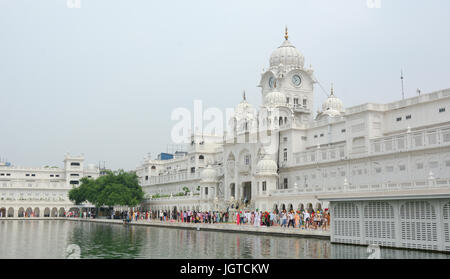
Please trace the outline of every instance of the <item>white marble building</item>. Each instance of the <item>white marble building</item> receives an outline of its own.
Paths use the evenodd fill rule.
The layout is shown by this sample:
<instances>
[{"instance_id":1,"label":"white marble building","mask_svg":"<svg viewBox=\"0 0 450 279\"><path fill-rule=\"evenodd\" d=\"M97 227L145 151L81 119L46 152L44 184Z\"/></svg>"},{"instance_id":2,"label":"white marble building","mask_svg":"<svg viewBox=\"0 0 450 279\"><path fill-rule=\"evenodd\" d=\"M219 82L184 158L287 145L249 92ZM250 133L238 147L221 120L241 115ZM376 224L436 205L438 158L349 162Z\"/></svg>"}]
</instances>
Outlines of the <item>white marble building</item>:
<instances>
[{"instance_id":1,"label":"white marble building","mask_svg":"<svg viewBox=\"0 0 450 279\"><path fill-rule=\"evenodd\" d=\"M0 210L2 217L17 217L30 216L32 212L36 217L54 217L63 216L64 212L75 206L68 198L68 194L69 190L79 185L81 177L97 178L99 175L99 169L96 165L90 164L85 167L84 162L84 156L74 156L67 154L64 159L64 168L49 166L34 168L29 168L25 167L0 165Z\"/></svg>"},{"instance_id":2,"label":"white marble building","mask_svg":"<svg viewBox=\"0 0 450 279\"><path fill-rule=\"evenodd\" d=\"M412 192L429 187L450 188L450 89L443 90L385 104L368 103L353 107L344 108L343 102L338 98L339 92L332 92L316 114L313 110L316 80L313 69L305 67L304 56L289 40L286 32L285 39L270 57L269 66L261 75L262 106L256 109L244 99L237 105L231 125L234 131L223 136L222 141L211 144L205 140L202 146L198 135L185 157L166 161L146 160L137 170L148 197L145 205L151 209L195 209L204 210L228 208L232 205L263 210L284 209L322 209L330 207L329 200L320 197L349 193L365 193L369 196L374 193L403 191ZM270 144L264 143L260 135L261 126L268 126ZM176 196L185 186L197 195ZM154 196L159 193L167 195L162 197ZM248 201L247 205L241 204L244 200Z\"/></svg>"}]
</instances>

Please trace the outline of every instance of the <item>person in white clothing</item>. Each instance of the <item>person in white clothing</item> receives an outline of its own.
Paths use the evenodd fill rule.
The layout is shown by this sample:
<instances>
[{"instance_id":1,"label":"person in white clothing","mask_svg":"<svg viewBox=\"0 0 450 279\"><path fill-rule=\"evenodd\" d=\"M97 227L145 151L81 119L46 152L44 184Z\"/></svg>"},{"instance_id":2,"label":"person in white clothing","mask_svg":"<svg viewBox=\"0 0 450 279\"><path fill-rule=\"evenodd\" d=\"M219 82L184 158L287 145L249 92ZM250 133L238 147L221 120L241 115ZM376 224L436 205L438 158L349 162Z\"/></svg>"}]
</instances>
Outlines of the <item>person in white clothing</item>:
<instances>
[{"instance_id":1,"label":"person in white clothing","mask_svg":"<svg viewBox=\"0 0 450 279\"><path fill-rule=\"evenodd\" d=\"M310 215L308 211L306 210L304 214L304 218L305 228L309 229L307 228L309 228Z\"/></svg>"}]
</instances>

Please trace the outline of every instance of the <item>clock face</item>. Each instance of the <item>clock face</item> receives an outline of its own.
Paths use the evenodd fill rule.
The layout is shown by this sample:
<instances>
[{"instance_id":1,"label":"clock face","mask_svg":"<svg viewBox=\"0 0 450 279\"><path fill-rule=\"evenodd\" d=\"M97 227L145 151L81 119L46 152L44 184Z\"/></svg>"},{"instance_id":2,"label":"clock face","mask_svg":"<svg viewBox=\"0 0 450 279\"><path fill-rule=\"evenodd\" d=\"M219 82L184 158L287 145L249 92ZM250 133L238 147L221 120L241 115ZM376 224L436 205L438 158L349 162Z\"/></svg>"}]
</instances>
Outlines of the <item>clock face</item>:
<instances>
[{"instance_id":1,"label":"clock face","mask_svg":"<svg viewBox=\"0 0 450 279\"><path fill-rule=\"evenodd\" d=\"M295 86L299 86L301 83L301 77L298 75L294 75L292 78L292 82Z\"/></svg>"},{"instance_id":2,"label":"clock face","mask_svg":"<svg viewBox=\"0 0 450 279\"><path fill-rule=\"evenodd\" d=\"M269 86L270 88L274 88L274 84L275 80L274 77L270 77L269 80Z\"/></svg>"}]
</instances>

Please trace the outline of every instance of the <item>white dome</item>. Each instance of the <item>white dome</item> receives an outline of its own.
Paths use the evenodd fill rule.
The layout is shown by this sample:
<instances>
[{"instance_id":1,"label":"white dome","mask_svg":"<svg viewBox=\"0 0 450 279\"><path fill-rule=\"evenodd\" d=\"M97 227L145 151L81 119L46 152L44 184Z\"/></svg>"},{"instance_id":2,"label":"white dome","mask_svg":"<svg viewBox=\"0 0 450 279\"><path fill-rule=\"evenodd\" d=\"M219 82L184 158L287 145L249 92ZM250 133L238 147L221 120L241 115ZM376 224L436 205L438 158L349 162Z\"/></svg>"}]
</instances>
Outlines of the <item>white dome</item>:
<instances>
[{"instance_id":1,"label":"white dome","mask_svg":"<svg viewBox=\"0 0 450 279\"><path fill-rule=\"evenodd\" d=\"M325 101L322 105L322 110L323 114L326 114L333 117L339 115L345 111L343 105L342 101L333 94L333 89L331 89L331 93L330 95Z\"/></svg>"},{"instance_id":2,"label":"white dome","mask_svg":"<svg viewBox=\"0 0 450 279\"><path fill-rule=\"evenodd\" d=\"M244 99L238 104L235 110L235 113L238 114L242 114L247 112L253 108L251 104L250 104Z\"/></svg>"},{"instance_id":3,"label":"white dome","mask_svg":"<svg viewBox=\"0 0 450 279\"><path fill-rule=\"evenodd\" d=\"M217 177L218 175L216 170L209 165L201 172L201 181L205 183L214 182L218 181L217 180Z\"/></svg>"},{"instance_id":4,"label":"white dome","mask_svg":"<svg viewBox=\"0 0 450 279\"><path fill-rule=\"evenodd\" d=\"M273 160L267 155L265 155L258 163L256 167L256 174L261 175L276 175L277 173L278 168L276 162Z\"/></svg>"},{"instance_id":5,"label":"white dome","mask_svg":"<svg viewBox=\"0 0 450 279\"><path fill-rule=\"evenodd\" d=\"M281 64L288 67L303 68L304 64L304 57L297 48L293 45L286 39L281 46L276 49L271 55L270 60L270 67L275 67Z\"/></svg>"},{"instance_id":6,"label":"white dome","mask_svg":"<svg viewBox=\"0 0 450 279\"><path fill-rule=\"evenodd\" d=\"M267 94L265 98L265 103L266 105L275 106L279 106L286 105L286 98L285 94L282 93L276 90L277 91L273 91Z\"/></svg>"}]
</instances>

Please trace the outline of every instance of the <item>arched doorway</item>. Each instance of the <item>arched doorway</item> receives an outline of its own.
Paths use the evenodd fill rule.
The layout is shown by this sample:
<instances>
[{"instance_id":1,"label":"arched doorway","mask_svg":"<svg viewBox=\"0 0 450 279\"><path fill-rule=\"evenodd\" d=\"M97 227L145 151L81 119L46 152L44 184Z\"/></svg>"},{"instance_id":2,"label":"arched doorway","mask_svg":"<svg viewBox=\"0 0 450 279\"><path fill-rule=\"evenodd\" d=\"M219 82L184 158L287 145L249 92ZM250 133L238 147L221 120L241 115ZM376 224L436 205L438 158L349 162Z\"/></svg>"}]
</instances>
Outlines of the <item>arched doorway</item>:
<instances>
[{"instance_id":1,"label":"arched doorway","mask_svg":"<svg viewBox=\"0 0 450 279\"><path fill-rule=\"evenodd\" d=\"M321 203L317 203L315 209L315 211L319 211L322 212L322 204Z\"/></svg>"},{"instance_id":2,"label":"arched doorway","mask_svg":"<svg viewBox=\"0 0 450 279\"><path fill-rule=\"evenodd\" d=\"M288 210L289 212L293 210L293 205L291 204L288 205Z\"/></svg>"},{"instance_id":3,"label":"arched doorway","mask_svg":"<svg viewBox=\"0 0 450 279\"><path fill-rule=\"evenodd\" d=\"M51 217L57 217L58 210L56 207L52 209L51 212Z\"/></svg>"},{"instance_id":4,"label":"arched doorway","mask_svg":"<svg viewBox=\"0 0 450 279\"><path fill-rule=\"evenodd\" d=\"M65 217L65 209L61 207L59 210L59 217Z\"/></svg>"},{"instance_id":5,"label":"arched doorway","mask_svg":"<svg viewBox=\"0 0 450 279\"><path fill-rule=\"evenodd\" d=\"M177 219L177 206L174 206L173 209L172 213L172 217L173 219Z\"/></svg>"},{"instance_id":6,"label":"arched doorway","mask_svg":"<svg viewBox=\"0 0 450 279\"><path fill-rule=\"evenodd\" d=\"M31 217L33 212L32 208L30 207L29 206L26 210L25 215L25 217Z\"/></svg>"},{"instance_id":7,"label":"arched doorway","mask_svg":"<svg viewBox=\"0 0 450 279\"><path fill-rule=\"evenodd\" d=\"M36 217L40 217L40 210L37 206L34 210L34 216Z\"/></svg>"},{"instance_id":8,"label":"arched doorway","mask_svg":"<svg viewBox=\"0 0 450 279\"><path fill-rule=\"evenodd\" d=\"M3 207L1 208L0 209L0 216L3 217L7 217L6 212L7 214L6 210L7 209Z\"/></svg>"},{"instance_id":9,"label":"arched doorway","mask_svg":"<svg viewBox=\"0 0 450 279\"><path fill-rule=\"evenodd\" d=\"M298 210L303 211L304 211L304 204L302 203L301 202L298 206Z\"/></svg>"},{"instance_id":10,"label":"arched doorway","mask_svg":"<svg viewBox=\"0 0 450 279\"><path fill-rule=\"evenodd\" d=\"M286 209L286 208L285 204L281 204L281 211L285 211Z\"/></svg>"},{"instance_id":11,"label":"arched doorway","mask_svg":"<svg viewBox=\"0 0 450 279\"><path fill-rule=\"evenodd\" d=\"M313 210L313 208L312 203L308 203L307 206L307 208L308 212L312 212Z\"/></svg>"},{"instance_id":12,"label":"arched doorway","mask_svg":"<svg viewBox=\"0 0 450 279\"><path fill-rule=\"evenodd\" d=\"M8 210L8 214L7 217L14 217L14 208L10 207Z\"/></svg>"},{"instance_id":13,"label":"arched doorway","mask_svg":"<svg viewBox=\"0 0 450 279\"><path fill-rule=\"evenodd\" d=\"M45 208L44 213L44 217L49 217L50 215L50 210L47 206L47 208Z\"/></svg>"},{"instance_id":14,"label":"arched doorway","mask_svg":"<svg viewBox=\"0 0 450 279\"><path fill-rule=\"evenodd\" d=\"M276 204L274 204L273 209L277 215L279 212L278 205Z\"/></svg>"},{"instance_id":15,"label":"arched doorway","mask_svg":"<svg viewBox=\"0 0 450 279\"><path fill-rule=\"evenodd\" d=\"M242 200L248 204L251 200L252 199L251 186L251 182L249 181L247 182L243 182L242 185Z\"/></svg>"},{"instance_id":16,"label":"arched doorway","mask_svg":"<svg viewBox=\"0 0 450 279\"><path fill-rule=\"evenodd\" d=\"M20 207L18 211L18 217L24 217L24 213L25 211L23 207Z\"/></svg>"}]
</instances>

